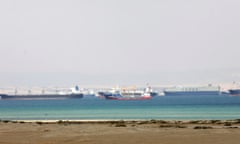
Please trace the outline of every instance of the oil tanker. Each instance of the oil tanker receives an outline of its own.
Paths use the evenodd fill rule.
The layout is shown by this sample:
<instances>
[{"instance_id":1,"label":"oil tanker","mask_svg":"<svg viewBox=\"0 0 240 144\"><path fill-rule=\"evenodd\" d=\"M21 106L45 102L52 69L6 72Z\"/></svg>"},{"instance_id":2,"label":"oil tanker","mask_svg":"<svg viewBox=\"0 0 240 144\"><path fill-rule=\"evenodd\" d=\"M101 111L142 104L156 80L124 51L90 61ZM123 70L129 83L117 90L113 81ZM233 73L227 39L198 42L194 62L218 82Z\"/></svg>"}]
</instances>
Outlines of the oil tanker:
<instances>
[{"instance_id":1,"label":"oil tanker","mask_svg":"<svg viewBox=\"0 0 240 144\"><path fill-rule=\"evenodd\" d=\"M61 99L78 98L83 98L84 94L80 92L79 87L77 86L74 87L76 88L71 88L70 91L54 93L55 94L51 93L47 94L49 93L44 94L46 93L40 94L0 94L0 99L3 100L37 100L54 99Z\"/></svg>"}]
</instances>

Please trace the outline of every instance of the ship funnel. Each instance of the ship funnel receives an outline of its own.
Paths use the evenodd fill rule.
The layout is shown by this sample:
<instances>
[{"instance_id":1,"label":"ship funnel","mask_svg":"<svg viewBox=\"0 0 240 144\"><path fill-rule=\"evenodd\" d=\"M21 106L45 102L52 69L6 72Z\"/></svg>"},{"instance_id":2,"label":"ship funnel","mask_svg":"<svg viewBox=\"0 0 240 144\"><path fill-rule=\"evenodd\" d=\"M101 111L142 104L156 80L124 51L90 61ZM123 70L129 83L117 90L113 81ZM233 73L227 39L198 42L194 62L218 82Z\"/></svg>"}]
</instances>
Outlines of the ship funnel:
<instances>
[{"instance_id":1,"label":"ship funnel","mask_svg":"<svg viewBox=\"0 0 240 144\"><path fill-rule=\"evenodd\" d=\"M80 90L78 86L73 87L75 88L71 88L71 93L76 94L76 93L80 93Z\"/></svg>"},{"instance_id":2,"label":"ship funnel","mask_svg":"<svg viewBox=\"0 0 240 144\"><path fill-rule=\"evenodd\" d=\"M152 92L152 89L149 85L146 89L145 87L145 92Z\"/></svg>"},{"instance_id":3,"label":"ship funnel","mask_svg":"<svg viewBox=\"0 0 240 144\"><path fill-rule=\"evenodd\" d=\"M76 84L75 89L77 91L79 91L79 88Z\"/></svg>"}]
</instances>

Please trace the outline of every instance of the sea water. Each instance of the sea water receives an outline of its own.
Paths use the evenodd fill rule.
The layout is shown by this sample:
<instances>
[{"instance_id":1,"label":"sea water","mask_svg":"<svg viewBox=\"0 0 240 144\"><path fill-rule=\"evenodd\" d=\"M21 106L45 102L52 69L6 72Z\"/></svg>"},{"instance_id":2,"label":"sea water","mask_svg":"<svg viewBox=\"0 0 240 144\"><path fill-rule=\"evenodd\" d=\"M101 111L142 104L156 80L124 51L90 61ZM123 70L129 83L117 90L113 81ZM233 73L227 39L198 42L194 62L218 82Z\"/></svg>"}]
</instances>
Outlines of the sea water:
<instances>
[{"instance_id":1,"label":"sea water","mask_svg":"<svg viewBox=\"0 0 240 144\"><path fill-rule=\"evenodd\" d=\"M220 120L233 119L240 119L240 97L231 97L227 95L220 95L218 96L175 96L173 97L169 96L155 97L149 100L110 100L101 99L94 97L85 97L81 99L50 100L0 100L0 119L3 120L69 120L148 120L152 119L173 120L197 120L216 119Z\"/></svg>"}]
</instances>

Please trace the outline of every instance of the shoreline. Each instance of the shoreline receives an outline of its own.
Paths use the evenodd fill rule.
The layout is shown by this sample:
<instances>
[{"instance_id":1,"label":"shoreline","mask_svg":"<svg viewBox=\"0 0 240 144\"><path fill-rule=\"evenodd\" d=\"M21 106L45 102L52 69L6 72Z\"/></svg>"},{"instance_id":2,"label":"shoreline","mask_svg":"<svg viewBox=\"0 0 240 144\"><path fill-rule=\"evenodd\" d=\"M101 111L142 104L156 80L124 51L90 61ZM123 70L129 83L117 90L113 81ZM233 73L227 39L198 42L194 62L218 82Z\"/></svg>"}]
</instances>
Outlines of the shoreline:
<instances>
[{"instance_id":1,"label":"shoreline","mask_svg":"<svg viewBox=\"0 0 240 144\"><path fill-rule=\"evenodd\" d=\"M8 120L0 120L0 143L7 144L24 144L29 143L40 144L44 143L59 144L79 144L77 143L86 144L120 144L124 143L131 144L144 144L148 143L155 144L161 143L162 144L202 144L223 143L238 144L240 140L240 119L235 120L195 120L185 121L171 120L169 121L163 120L94 120L45 120L41 121L37 120L26 120L24 121L20 120L16 121Z\"/></svg>"},{"instance_id":2,"label":"shoreline","mask_svg":"<svg viewBox=\"0 0 240 144\"><path fill-rule=\"evenodd\" d=\"M6 123L10 122L15 123L34 123L39 122L48 124L49 123L115 123L119 122L130 123L144 123L153 124L157 123L162 124L223 124L227 123L236 124L240 124L240 119L219 120L181 120L171 120L153 119L149 120L139 119L126 120L122 119L114 119L110 120L106 119L101 119L97 120L93 119L80 120L82 119L74 120L16 120L0 119L0 123Z\"/></svg>"}]
</instances>

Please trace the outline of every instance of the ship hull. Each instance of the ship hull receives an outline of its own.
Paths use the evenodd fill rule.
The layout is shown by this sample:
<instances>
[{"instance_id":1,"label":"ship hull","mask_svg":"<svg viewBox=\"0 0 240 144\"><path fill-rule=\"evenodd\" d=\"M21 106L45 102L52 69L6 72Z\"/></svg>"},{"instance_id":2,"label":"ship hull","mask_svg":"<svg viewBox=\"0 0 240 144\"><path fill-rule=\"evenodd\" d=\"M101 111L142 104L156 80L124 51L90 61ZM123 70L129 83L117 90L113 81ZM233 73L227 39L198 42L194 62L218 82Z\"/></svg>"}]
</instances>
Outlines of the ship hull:
<instances>
[{"instance_id":1,"label":"ship hull","mask_svg":"<svg viewBox=\"0 0 240 144\"><path fill-rule=\"evenodd\" d=\"M137 94L134 95L133 93L132 95L128 94L125 93L124 95L116 93L100 92L98 93L101 99L102 98L109 100L145 100L150 99L153 97L149 95L143 95L141 96Z\"/></svg>"},{"instance_id":2,"label":"ship hull","mask_svg":"<svg viewBox=\"0 0 240 144\"><path fill-rule=\"evenodd\" d=\"M220 94L219 91L164 91L165 96L205 96L218 95Z\"/></svg>"},{"instance_id":3,"label":"ship hull","mask_svg":"<svg viewBox=\"0 0 240 144\"><path fill-rule=\"evenodd\" d=\"M240 89L230 89L229 92L230 95L235 96L240 96Z\"/></svg>"},{"instance_id":4,"label":"ship hull","mask_svg":"<svg viewBox=\"0 0 240 144\"><path fill-rule=\"evenodd\" d=\"M52 99L66 99L83 98L83 94L61 94L63 95L57 94L47 94L39 95L41 94L37 95L14 95L0 94L0 99L5 100L37 100Z\"/></svg>"},{"instance_id":5,"label":"ship hull","mask_svg":"<svg viewBox=\"0 0 240 144\"><path fill-rule=\"evenodd\" d=\"M145 100L150 99L152 98L148 96L144 97L146 96L138 97L119 97L109 96L104 98L107 98L105 99L114 100Z\"/></svg>"}]
</instances>

